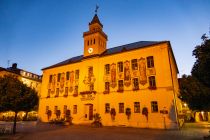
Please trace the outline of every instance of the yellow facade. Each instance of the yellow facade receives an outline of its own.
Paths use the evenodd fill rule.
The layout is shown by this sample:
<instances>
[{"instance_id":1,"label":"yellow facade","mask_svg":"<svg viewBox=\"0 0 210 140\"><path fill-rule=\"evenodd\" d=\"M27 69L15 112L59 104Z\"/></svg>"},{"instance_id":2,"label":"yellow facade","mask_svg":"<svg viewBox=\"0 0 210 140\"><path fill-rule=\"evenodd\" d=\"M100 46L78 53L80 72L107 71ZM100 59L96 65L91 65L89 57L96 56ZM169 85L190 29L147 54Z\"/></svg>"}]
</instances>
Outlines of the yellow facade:
<instances>
[{"instance_id":1,"label":"yellow facade","mask_svg":"<svg viewBox=\"0 0 210 140\"><path fill-rule=\"evenodd\" d=\"M89 26L88 34L84 33L84 55L73 58L52 66L43 69L43 75L41 91L41 96L39 106L39 116L41 121L46 122L56 118L65 118L65 114L66 110L70 110L73 123L78 124L87 124L93 122L93 114L99 113L102 119L102 124L106 126L129 126L147 128L162 128L171 129L179 127L178 118L179 102L177 97L179 90L177 76L178 71L173 53L169 41L157 42L138 42L125 45L110 49L106 49L107 36L102 31L102 25L98 19L95 16ZM92 46L87 41L92 39L95 40ZM146 117L143 107L148 110L148 117ZM62 113L58 116L55 114L58 109ZM100 28L100 30L93 31L92 27ZM50 110L52 113L49 117L47 112ZM115 109L116 115L111 114Z\"/></svg>"},{"instance_id":2,"label":"yellow facade","mask_svg":"<svg viewBox=\"0 0 210 140\"><path fill-rule=\"evenodd\" d=\"M25 84L29 87L30 87L36 90L38 94L39 95L40 95L41 89L41 76L36 74L34 74L30 72L24 71L26 70L19 69L17 68L17 64L15 63L14 62L13 67L12 67L5 69L7 68L0 68L0 76L8 75L12 75L16 77Z\"/></svg>"}]
</instances>

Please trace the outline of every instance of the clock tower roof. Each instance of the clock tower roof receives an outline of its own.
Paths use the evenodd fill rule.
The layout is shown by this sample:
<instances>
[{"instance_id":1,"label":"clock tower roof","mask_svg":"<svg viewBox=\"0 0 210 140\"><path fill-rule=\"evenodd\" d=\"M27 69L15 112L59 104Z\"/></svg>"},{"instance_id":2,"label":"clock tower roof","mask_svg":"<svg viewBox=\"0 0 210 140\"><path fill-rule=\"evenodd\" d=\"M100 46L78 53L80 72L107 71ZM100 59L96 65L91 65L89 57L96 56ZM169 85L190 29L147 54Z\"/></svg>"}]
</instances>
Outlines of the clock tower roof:
<instances>
[{"instance_id":1,"label":"clock tower roof","mask_svg":"<svg viewBox=\"0 0 210 140\"><path fill-rule=\"evenodd\" d=\"M95 24L93 23L97 23L102 26L100 27L104 27L103 26L100 21L97 15L98 14L95 14L92 20L89 24L90 25Z\"/></svg>"}]
</instances>

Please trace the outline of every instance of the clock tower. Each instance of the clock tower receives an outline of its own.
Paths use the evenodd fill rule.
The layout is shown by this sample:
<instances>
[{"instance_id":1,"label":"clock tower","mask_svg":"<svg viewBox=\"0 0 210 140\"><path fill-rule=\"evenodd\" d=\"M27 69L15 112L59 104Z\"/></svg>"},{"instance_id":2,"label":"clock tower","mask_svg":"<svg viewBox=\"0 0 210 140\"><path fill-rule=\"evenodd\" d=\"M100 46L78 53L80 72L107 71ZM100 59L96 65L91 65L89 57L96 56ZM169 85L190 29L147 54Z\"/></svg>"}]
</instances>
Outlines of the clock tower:
<instances>
[{"instance_id":1,"label":"clock tower","mask_svg":"<svg viewBox=\"0 0 210 140\"><path fill-rule=\"evenodd\" d=\"M103 31L103 26L100 21L96 13L93 18L91 22L89 24L89 31L83 33L84 43L84 57L95 55L99 55L105 51L106 50L107 40L107 36Z\"/></svg>"}]
</instances>

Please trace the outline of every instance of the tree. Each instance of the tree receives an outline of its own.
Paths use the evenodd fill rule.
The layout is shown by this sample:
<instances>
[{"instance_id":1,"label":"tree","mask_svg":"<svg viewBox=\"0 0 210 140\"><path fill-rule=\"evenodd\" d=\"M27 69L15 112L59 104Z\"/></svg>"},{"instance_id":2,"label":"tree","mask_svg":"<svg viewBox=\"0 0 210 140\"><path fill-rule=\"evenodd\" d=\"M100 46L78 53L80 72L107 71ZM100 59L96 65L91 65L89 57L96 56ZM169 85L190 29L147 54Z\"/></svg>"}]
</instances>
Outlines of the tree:
<instances>
[{"instance_id":1,"label":"tree","mask_svg":"<svg viewBox=\"0 0 210 140\"><path fill-rule=\"evenodd\" d=\"M205 111L209 111L210 109L210 97L208 93L209 93L209 88L205 86L194 77L192 76L183 75L179 82L180 82L180 99L188 104L189 108L193 110L196 110L201 111L201 110Z\"/></svg>"},{"instance_id":2,"label":"tree","mask_svg":"<svg viewBox=\"0 0 210 140\"><path fill-rule=\"evenodd\" d=\"M19 111L28 111L34 108L38 103L38 99L37 92L29 87L28 87L16 78L15 77L10 75L7 75L3 77L0 77L0 112L7 111L14 111L15 113L13 129L13 134L17 133L16 132L16 127L17 115Z\"/></svg>"},{"instance_id":3,"label":"tree","mask_svg":"<svg viewBox=\"0 0 210 140\"><path fill-rule=\"evenodd\" d=\"M201 38L204 41L201 44L201 45L196 46L194 50L193 51L193 56L195 56L196 60L196 62L195 62L191 72L193 77L197 78L204 86L210 87L210 38L209 40L205 33Z\"/></svg>"},{"instance_id":4,"label":"tree","mask_svg":"<svg viewBox=\"0 0 210 140\"><path fill-rule=\"evenodd\" d=\"M195 56L196 60L193 67L191 72L193 76L189 76L183 75L181 79L180 80L180 96L181 100L189 104L190 109L195 110L202 111L202 110L206 111L210 111L210 38L209 40L205 33L201 38L203 42L202 41L201 45L196 46L194 50L193 51L193 56Z\"/></svg>"}]
</instances>

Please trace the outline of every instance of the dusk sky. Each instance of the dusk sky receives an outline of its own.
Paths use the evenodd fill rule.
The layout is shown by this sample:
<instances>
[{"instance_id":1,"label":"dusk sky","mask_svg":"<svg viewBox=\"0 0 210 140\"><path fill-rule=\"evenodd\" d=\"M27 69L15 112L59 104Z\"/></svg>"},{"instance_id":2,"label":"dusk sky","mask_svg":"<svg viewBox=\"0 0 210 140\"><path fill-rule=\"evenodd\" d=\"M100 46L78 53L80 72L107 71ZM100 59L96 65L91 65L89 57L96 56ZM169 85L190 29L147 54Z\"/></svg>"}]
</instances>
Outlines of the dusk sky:
<instances>
[{"instance_id":1,"label":"dusk sky","mask_svg":"<svg viewBox=\"0 0 210 140\"><path fill-rule=\"evenodd\" d=\"M0 67L8 67L8 60L10 60L10 65L13 63L18 63L18 67L37 74L42 74L41 69L72 57L83 54L83 32L88 31L88 23L93 19L96 4L99 5L98 15L101 22L104 26L104 31L108 36L108 48L135 42L140 41L157 41L170 40L179 70L180 74L190 74L193 65L195 60L191 53L195 46L201 43L201 36L205 33L209 36L210 18L210 0L102 0L29 0L0 0Z\"/></svg>"}]
</instances>

